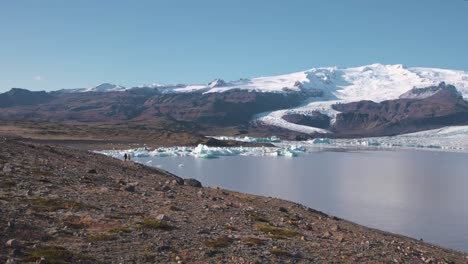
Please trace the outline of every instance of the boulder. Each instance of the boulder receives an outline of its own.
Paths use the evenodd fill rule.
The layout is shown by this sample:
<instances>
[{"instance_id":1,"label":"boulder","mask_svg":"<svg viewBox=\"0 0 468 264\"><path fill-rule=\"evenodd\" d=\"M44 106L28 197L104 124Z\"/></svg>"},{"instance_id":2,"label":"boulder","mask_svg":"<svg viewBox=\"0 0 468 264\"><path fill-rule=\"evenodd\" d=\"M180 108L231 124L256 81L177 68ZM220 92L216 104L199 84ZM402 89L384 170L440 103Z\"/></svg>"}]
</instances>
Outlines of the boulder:
<instances>
[{"instance_id":1,"label":"boulder","mask_svg":"<svg viewBox=\"0 0 468 264\"><path fill-rule=\"evenodd\" d=\"M125 187L124 190L128 192L135 192L136 189L134 185L129 185Z\"/></svg>"},{"instance_id":2,"label":"boulder","mask_svg":"<svg viewBox=\"0 0 468 264\"><path fill-rule=\"evenodd\" d=\"M16 249L20 247L20 246L19 242L15 239L12 239L8 240L5 244L5 246L8 248Z\"/></svg>"},{"instance_id":3,"label":"boulder","mask_svg":"<svg viewBox=\"0 0 468 264\"><path fill-rule=\"evenodd\" d=\"M12 165L8 163L6 163L3 167L2 171L4 172L2 173L11 173L15 171L15 167Z\"/></svg>"},{"instance_id":4,"label":"boulder","mask_svg":"<svg viewBox=\"0 0 468 264\"><path fill-rule=\"evenodd\" d=\"M184 179L184 185L188 186L197 187L199 188L203 186L202 185L201 182L195 179L191 178L187 179Z\"/></svg>"},{"instance_id":5,"label":"boulder","mask_svg":"<svg viewBox=\"0 0 468 264\"><path fill-rule=\"evenodd\" d=\"M159 214L156 218L157 220L167 222L171 220L171 219L168 215L164 214Z\"/></svg>"}]
</instances>

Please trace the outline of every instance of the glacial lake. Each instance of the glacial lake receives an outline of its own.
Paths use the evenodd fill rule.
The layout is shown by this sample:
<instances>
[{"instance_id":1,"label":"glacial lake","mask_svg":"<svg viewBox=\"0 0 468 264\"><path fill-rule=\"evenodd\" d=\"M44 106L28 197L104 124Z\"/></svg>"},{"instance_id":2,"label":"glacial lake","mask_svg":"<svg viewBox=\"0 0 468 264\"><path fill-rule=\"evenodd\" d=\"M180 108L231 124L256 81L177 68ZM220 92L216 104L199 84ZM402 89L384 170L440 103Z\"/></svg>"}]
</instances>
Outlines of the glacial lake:
<instances>
[{"instance_id":1,"label":"glacial lake","mask_svg":"<svg viewBox=\"0 0 468 264\"><path fill-rule=\"evenodd\" d=\"M239 156L222 157L215 159L201 159L188 156L182 157L140 157L134 159L144 164L151 160L151 165L160 167L184 178L195 178L201 181L204 186L218 187L248 193L280 198L300 203L323 212L363 225L419 239L445 247L468 252L468 153L406 150L351 151L321 150L295 157Z\"/></svg>"}]
</instances>

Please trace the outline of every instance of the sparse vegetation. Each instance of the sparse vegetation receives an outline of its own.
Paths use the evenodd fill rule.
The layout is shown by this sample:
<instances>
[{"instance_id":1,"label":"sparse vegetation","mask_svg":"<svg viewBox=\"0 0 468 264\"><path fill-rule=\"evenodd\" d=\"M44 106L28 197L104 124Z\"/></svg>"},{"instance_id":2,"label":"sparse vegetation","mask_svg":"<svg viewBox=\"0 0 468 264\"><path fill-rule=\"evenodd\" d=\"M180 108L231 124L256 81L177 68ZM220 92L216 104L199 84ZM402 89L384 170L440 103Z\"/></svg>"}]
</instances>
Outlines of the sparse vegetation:
<instances>
[{"instance_id":1,"label":"sparse vegetation","mask_svg":"<svg viewBox=\"0 0 468 264\"><path fill-rule=\"evenodd\" d=\"M256 224L255 227L259 230L270 235L275 237L276 238L288 237L292 237L300 235L300 233L296 231L287 229L284 229L268 225L262 224Z\"/></svg>"},{"instance_id":2,"label":"sparse vegetation","mask_svg":"<svg viewBox=\"0 0 468 264\"><path fill-rule=\"evenodd\" d=\"M263 239L252 237L248 237L243 239L242 238L242 242L249 244L261 245L265 244L265 241Z\"/></svg>"},{"instance_id":3,"label":"sparse vegetation","mask_svg":"<svg viewBox=\"0 0 468 264\"><path fill-rule=\"evenodd\" d=\"M269 221L268 219L259 213L258 212L254 212L250 211L251 212L247 212L246 215L252 220L258 222L263 222L268 223Z\"/></svg>"},{"instance_id":4,"label":"sparse vegetation","mask_svg":"<svg viewBox=\"0 0 468 264\"><path fill-rule=\"evenodd\" d=\"M271 248L270 253L277 256L291 257L294 256L290 253L286 251L279 249L272 249Z\"/></svg>"},{"instance_id":5,"label":"sparse vegetation","mask_svg":"<svg viewBox=\"0 0 468 264\"><path fill-rule=\"evenodd\" d=\"M95 209L94 207L88 206L80 202L69 201L58 198L35 198L31 200L31 206L33 210L41 212L48 212L55 211L63 209L71 209L75 210L90 209L94 208Z\"/></svg>"},{"instance_id":6,"label":"sparse vegetation","mask_svg":"<svg viewBox=\"0 0 468 264\"><path fill-rule=\"evenodd\" d=\"M233 227L235 226L229 225L225 225L224 228L226 230L237 231L237 228Z\"/></svg>"},{"instance_id":7,"label":"sparse vegetation","mask_svg":"<svg viewBox=\"0 0 468 264\"><path fill-rule=\"evenodd\" d=\"M47 263L54 264L61 264L73 262L86 261L91 261L91 258L87 256L81 254L77 254L70 251L65 248L57 246L43 246L35 248L31 251L26 253L23 258L23 261L28 262L34 262L44 257L47 261Z\"/></svg>"},{"instance_id":8,"label":"sparse vegetation","mask_svg":"<svg viewBox=\"0 0 468 264\"><path fill-rule=\"evenodd\" d=\"M225 236L222 236L215 239L209 240L204 243L207 247L218 248L228 247L233 241L234 240Z\"/></svg>"},{"instance_id":9,"label":"sparse vegetation","mask_svg":"<svg viewBox=\"0 0 468 264\"><path fill-rule=\"evenodd\" d=\"M36 167L35 167L31 169L31 173L34 175L47 176L51 176L54 174L48 171L46 171Z\"/></svg>"},{"instance_id":10,"label":"sparse vegetation","mask_svg":"<svg viewBox=\"0 0 468 264\"><path fill-rule=\"evenodd\" d=\"M89 242L109 241L117 240L117 237L113 235L103 234L98 234L100 235L91 236L86 238L86 241Z\"/></svg>"}]
</instances>

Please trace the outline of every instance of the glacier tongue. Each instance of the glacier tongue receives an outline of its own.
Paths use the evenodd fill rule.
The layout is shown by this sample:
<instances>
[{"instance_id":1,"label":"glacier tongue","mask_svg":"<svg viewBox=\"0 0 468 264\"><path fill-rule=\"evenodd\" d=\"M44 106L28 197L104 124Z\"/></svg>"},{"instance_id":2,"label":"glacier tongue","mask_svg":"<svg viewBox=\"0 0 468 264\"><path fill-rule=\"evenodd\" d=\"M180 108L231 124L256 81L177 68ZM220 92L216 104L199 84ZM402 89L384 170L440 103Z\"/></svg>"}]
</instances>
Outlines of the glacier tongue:
<instances>
[{"instance_id":1,"label":"glacier tongue","mask_svg":"<svg viewBox=\"0 0 468 264\"><path fill-rule=\"evenodd\" d=\"M353 102L363 100L371 100L377 102L394 99L414 88L423 88L431 86L436 86L442 82L455 86L464 98L468 100L468 72L462 71L428 68L407 68L401 65L392 65L372 64L372 65L350 68L316 68L303 72L307 78L300 80L302 89L312 88L324 90L324 97L315 99L320 102L312 102L296 108L284 110L280 110L262 114L258 116L257 120L267 125L276 126L295 131L306 133L328 133L322 129L299 125L288 122L281 118L288 113L305 114L317 111L325 114L329 116L333 119L338 112L330 108L333 104L343 102L341 103ZM291 79L301 75L297 73L289 75ZM288 78L283 76L284 80Z\"/></svg>"}]
</instances>

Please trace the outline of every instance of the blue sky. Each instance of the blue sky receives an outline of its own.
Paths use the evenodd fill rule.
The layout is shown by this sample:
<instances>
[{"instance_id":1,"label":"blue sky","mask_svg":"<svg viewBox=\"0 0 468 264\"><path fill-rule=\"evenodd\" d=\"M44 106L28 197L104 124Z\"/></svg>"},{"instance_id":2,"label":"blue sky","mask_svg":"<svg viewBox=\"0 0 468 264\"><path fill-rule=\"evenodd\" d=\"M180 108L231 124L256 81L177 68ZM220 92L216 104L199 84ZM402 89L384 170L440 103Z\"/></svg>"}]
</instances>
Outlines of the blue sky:
<instances>
[{"instance_id":1,"label":"blue sky","mask_svg":"<svg viewBox=\"0 0 468 264\"><path fill-rule=\"evenodd\" d=\"M69 1L59 0L0 0L0 92L8 90L12 87L21 87L34 90L87 87L105 82L110 82L128 86L157 82L162 83L206 83L217 77L227 80L287 73L323 66L356 66L374 63L395 64L468 70L468 0L295 0L186 0L130 0L126 1L90 0Z\"/></svg>"}]
</instances>

